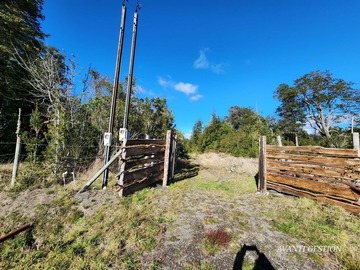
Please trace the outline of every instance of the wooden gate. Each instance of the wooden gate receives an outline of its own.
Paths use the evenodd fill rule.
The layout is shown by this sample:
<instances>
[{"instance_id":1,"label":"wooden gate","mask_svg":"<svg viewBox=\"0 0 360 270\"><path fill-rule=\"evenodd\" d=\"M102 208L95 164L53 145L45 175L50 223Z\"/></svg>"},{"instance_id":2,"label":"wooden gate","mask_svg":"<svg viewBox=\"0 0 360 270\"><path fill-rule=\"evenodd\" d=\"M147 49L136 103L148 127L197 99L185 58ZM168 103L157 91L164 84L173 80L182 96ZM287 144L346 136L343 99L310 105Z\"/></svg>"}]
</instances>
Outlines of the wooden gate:
<instances>
[{"instance_id":1,"label":"wooden gate","mask_svg":"<svg viewBox=\"0 0 360 270\"><path fill-rule=\"evenodd\" d=\"M122 151L119 163L119 195L122 196L132 193L143 188L157 183L162 181L162 186L167 186L173 177L174 173L176 157L176 138L171 130L169 130L165 140L126 140L121 147Z\"/></svg>"},{"instance_id":2,"label":"wooden gate","mask_svg":"<svg viewBox=\"0 0 360 270\"><path fill-rule=\"evenodd\" d=\"M266 145L266 138L264 135L260 141L259 174L260 185L259 186L260 190L264 192L268 189L272 189L281 192L297 196L303 196L317 200L321 202L337 205L342 207L348 211L356 214L360 214L360 186L355 185L358 178L360 180L360 161L357 150L349 149L342 149L326 148L315 146L301 146L297 147L287 146L283 147L279 146Z\"/></svg>"}]
</instances>

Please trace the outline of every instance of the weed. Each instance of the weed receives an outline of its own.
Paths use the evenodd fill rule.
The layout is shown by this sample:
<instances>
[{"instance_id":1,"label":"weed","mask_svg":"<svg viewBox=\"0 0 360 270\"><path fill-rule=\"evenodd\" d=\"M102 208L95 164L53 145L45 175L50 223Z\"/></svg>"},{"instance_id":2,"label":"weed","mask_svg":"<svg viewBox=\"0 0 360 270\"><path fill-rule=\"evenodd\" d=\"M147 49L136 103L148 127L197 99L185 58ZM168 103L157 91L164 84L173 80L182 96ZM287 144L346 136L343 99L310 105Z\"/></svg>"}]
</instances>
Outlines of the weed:
<instances>
[{"instance_id":1,"label":"weed","mask_svg":"<svg viewBox=\"0 0 360 270\"><path fill-rule=\"evenodd\" d=\"M180 239L175 236L171 236L169 240L172 242L176 242L180 240Z\"/></svg>"},{"instance_id":2,"label":"weed","mask_svg":"<svg viewBox=\"0 0 360 270\"><path fill-rule=\"evenodd\" d=\"M125 269L132 270L138 269L139 261L138 262L136 254L132 253L128 253L124 255L121 260L122 264Z\"/></svg>"},{"instance_id":3,"label":"weed","mask_svg":"<svg viewBox=\"0 0 360 270\"><path fill-rule=\"evenodd\" d=\"M222 229L218 229L214 230L210 230L205 233L203 239L204 239L205 249L208 253L213 254L218 252L219 251L223 248L227 247L232 238L232 237L229 233Z\"/></svg>"}]
</instances>

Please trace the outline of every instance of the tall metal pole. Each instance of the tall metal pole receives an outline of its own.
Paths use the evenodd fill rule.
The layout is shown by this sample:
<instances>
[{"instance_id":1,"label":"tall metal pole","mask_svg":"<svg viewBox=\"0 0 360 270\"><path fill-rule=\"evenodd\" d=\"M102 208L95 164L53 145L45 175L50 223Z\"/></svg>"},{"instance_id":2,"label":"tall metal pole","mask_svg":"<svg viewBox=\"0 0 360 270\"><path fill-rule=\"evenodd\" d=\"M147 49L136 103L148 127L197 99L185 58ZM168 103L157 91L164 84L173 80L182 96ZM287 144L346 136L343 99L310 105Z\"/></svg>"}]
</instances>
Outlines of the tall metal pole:
<instances>
[{"instance_id":1,"label":"tall metal pole","mask_svg":"<svg viewBox=\"0 0 360 270\"><path fill-rule=\"evenodd\" d=\"M134 16L133 28L132 43L130 59L129 72L127 80L127 87L126 100L124 117L123 128L127 129L128 125L128 121L130 102L132 85L133 81L133 71L135 54L136 40L137 33L138 15L138 11L141 5L137 4L136 11L135 9Z\"/></svg>"},{"instance_id":2,"label":"tall metal pole","mask_svg":"<svg viewBox=\"0 0 360 270\"><path fill-rule=\"evenodd\" d=\"M108 130L108 134L105 134L105 136L109 136L109 140L105 147L105 154L104 165L109 161L110 157L111 143L111 139L113 131L115 117L116 105L116 101L118 93L119 83L120 68L121 64L123 46L124 32L125 23L126 17L126 8L125 1L123 1L122 8L122 13L119 38L118 44L117 59L116 63L114 80L112 96L110 116ZM104 172L103 177L102 188L105 189L107 185L108 179L108 168Z\"/></svg>"}]
</instances>

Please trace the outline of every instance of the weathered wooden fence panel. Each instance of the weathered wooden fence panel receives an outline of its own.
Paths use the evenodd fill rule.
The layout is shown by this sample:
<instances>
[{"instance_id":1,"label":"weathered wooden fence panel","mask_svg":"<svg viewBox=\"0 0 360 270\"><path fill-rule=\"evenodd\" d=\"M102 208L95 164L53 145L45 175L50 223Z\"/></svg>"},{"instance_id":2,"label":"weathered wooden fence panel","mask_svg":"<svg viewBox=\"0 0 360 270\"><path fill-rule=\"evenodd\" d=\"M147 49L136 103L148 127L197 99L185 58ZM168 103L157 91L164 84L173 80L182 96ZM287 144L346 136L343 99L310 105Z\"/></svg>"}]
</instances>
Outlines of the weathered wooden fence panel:
<instances>
[{"instance_id":1,"label":"weathered wooden fence panel","mask_svg":"<svg viewBox=\"0 0 360 270\"><path fill-rule=\"evenodd\" d=\"M173 172L175 159L171 158L171 157L176 155L176 143L172 131L168 131L166 140L130 140L124 141L121 147L123 152L120 159L119 182L121 188L118 194L121 196L129 194L146 187L162 181L163 185L166 186L171 179Z\"/></svg>"},{"instance_id":2,"label":"weathered wooden fence panel","mask_svg":"<svg viewBox=\"0 0 360 270\"><path fill-rule=\"evenodd\" d=\"M260 191L266 191L266 188L273 189L280 192L298 196L303 196L317 200L321 202L333 204L340 206L353 213L360 214L360 187L355 185L355 180L360 179L360 161L357 150L349 149L336 149L319 147L305 146L295 147L266 145L266 137L261 139L265 142L260 144L259 174L260 186Z\"/></svg>"}]
</instances>

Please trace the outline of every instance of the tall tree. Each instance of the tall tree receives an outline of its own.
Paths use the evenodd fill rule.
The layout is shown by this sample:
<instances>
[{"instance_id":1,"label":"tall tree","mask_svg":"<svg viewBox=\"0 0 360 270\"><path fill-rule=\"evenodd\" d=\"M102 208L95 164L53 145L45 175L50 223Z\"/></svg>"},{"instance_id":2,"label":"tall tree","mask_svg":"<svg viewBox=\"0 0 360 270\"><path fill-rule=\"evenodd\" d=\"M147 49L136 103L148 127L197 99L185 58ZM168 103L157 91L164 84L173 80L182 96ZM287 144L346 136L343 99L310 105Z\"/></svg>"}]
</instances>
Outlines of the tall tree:
<instances>
[{"instance_id":1,"label":"tall tree","mask_svg":"<svg viewBox=\"0 0 360 270\"><path fill-rule=\"evenodd\" d=\"M290 134L294 135L295 140L295 144L298 145L298 141L297 136L301 129L304 125L306 121L306 117L305 113L300 105L301 104L300 97L297 89L286 84L282 84L276 89L274 97L281 102L281 106L277 107L276 112L281 118L278 123L281 130L286 134Z\"/></svg>"},{"instance_id":2,"label":"tall tree","mask_svg":"<svg viewBox=\"0 0 360 270\"><path fill-rule=\"evenodd\" d=\"M190 140L190 144L191 150L196 151L200 150L199 149L199 143L200 139L203 129L203 124L201 120L197 120L193 127L193 128Z\"/></svg>"},{"instance_id":3,"label":"tall tree","mask_svg":"<svg viewBox=\"0 0 360 270\"><path fill-rule=\"evenodd\" d=\"M22 55L27 54L30 59L41 51L43 47L43 40L46 35L41 31L40 21L44 19L42 13L43 0L1 0L0 3L0 140L10 140L14 135L10 132L4 132L4 130L15 130L16 126L16 117L19 106L21 107L24 115L30 114L34 106L34 98L29 95L32 88L28 81L28 72L21 67L14 57L16 52Z\"/></svg>"},{"instance_id":4,"label":"tall tree","mask_svg":"<svg viewBox=\"0 0 360 270\"><path fill-rule=\"evenodd\" d=\"M275 91L275 95L282 102L277 111L282 111L281 107L290 108L291 104L296 108L292 113L296 114L296 118L301 119L305 116L307 122L311 126L322 136L328 139L331 139L331 129L335 123L340 123L350 117L359 113L360 98L360 94L359 90L353 88L353 83L344 81L344 80L332 77L332 74L328 71L315 71L307 74L294 81L294 86L292 87L284 84Z\"/></svg>"},{"instance_id":5,"label":"tall tree","mask_svg":"<svg viewBox=\"0 0 360 270\"><path fill-rule=\"evenodd\" d=\"M31 87L27 82L28 72L21 67L14 57L15 52L21 55L27 55L31 58L37 55L43 48L43 40L46 35L41 30L40 21L44 19L41 12L44 0L35 0L31 1L25 0L2 0L0 3L0 115L6 119L7 123L2 122L5 120L0 119L0 128L5 127L9 125L13 126L14 124L8 122L17 111L20 105L23 109L24 114L30 113L33 106L31 101L35 100L29 96L29 90Z\"/></svg>"}]
</instances>

